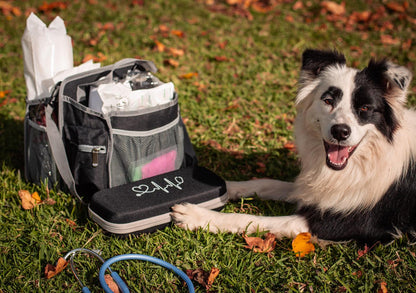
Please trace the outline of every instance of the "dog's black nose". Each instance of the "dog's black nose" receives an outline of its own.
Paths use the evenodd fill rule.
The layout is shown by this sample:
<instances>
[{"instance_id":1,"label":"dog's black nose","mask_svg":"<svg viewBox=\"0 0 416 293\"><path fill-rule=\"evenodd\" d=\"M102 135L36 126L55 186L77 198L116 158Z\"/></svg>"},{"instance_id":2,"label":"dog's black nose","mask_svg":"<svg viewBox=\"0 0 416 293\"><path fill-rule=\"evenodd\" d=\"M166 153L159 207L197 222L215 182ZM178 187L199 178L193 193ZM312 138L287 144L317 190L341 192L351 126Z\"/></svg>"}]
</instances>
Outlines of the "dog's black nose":
<instances>
[{"instance_id":1,"label":"dog's black nose","mask_svg":"<svg viewBox=\"0 0 416 293\"><path fill-rule=\"evenodd\" d=\"M349 137L351 133L351 129L348 125L344 124L336 124L331 127L331 133L334 138L339 141L345 140Z\"/></svg>"}]
</instances>

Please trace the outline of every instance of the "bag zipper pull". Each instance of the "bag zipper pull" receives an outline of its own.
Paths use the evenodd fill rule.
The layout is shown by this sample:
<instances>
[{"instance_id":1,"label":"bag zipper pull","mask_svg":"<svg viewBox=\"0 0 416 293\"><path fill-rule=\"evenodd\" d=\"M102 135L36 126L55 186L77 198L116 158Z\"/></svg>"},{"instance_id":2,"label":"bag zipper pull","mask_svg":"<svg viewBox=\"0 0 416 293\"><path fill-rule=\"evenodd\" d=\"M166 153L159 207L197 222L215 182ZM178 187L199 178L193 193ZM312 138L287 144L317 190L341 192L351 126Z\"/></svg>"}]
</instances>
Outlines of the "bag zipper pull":
<instances>
[{"instance_id":1,"label":"bag zipper pull","mask_svg":"<svg viewBox=\"0 0 416 293\"><path fill-rule=\"evenodd\" d=\"M92 150L92 167L97 167L98 165L98 155L100 151L100 147L94 147Z\"/></svg>"}]
</instances>

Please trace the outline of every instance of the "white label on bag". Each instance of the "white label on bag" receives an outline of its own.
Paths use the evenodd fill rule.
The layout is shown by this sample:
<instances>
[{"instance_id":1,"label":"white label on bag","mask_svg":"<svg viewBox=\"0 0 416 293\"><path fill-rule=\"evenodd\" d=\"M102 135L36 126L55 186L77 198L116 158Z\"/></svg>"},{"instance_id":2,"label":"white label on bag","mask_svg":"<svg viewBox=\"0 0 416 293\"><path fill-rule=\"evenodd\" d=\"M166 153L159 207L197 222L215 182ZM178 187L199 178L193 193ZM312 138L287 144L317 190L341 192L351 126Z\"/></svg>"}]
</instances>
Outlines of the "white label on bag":
<instances>
[{"instance_id":1,"label":"white label on bag","mask_svg":"<svg viewBox=\"0 0 416 293\"><path fill-rule=\"evenodd\" d=\"M132 187L132 191L135 192L137 197L139 197L145 194L155 193L153 192L160 190L166 193L169 193L169 188L175 188L179 190L183 190L182 189L181 185L185 182L184 181L183 177L177 175L174 179L175 183L166 178L162 180L167 184L163 186L162 186L157 183L151 180L151 184L147 185L148 184L143 184L136 186Z\"/></svg>"}]
</instances>

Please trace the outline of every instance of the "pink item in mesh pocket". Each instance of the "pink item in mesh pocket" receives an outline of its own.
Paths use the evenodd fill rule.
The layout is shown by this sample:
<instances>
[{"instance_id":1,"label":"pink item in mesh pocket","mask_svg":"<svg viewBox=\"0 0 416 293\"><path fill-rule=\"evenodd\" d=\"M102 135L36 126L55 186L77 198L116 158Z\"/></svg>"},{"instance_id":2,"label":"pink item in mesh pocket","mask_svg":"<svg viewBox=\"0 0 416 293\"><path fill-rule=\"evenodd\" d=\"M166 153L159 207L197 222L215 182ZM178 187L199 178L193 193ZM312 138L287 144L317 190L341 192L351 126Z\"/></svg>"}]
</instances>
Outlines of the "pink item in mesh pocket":
<instances>
[{"instance_id":1,"label":"pink item in mesh pocket","mask_svg":"<svg viewBox=\"0 0 416 293\"><path fill-rule=\"evenodd\" d=\"M172 150L167 153L157 157L141 167L141 179L149 178L154 176L176 170L175 166L175 162L177 154L177 150Z\"/></svg>"}]
</instances>

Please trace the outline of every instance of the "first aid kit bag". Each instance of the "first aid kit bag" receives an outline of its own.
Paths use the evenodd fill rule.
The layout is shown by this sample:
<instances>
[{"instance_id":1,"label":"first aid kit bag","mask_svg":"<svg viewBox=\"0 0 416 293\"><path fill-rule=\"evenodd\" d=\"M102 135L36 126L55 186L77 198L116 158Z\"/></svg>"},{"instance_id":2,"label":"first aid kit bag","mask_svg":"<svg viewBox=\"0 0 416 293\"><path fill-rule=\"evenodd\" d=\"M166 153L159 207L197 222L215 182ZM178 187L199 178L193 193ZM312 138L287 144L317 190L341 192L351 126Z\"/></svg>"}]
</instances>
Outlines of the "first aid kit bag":
<instances>
[{"instance_id":1,"label":"first aid kit bag","mask_svg":"<svg viewBox=\"0 0 416 293\"><path fill-rule=\"evenodd\" d=\"M151 232L159 228L166 226L171 221L170 214L170 209L174 204L186 202L196 204L202 207L213 209L221 208L227 200L226 189L224 180L209 170L199 166L177 170L138 181L99 191L93 195L88 209L91 218L105 230L117 234L127 234L139 231L144 232Z\"/></svg>"},{"instance_id":2,"label":"first aid kit bag","mask_svg":"<svg viewBox=\"0 0 416 293\"><path fill-rule=\"evenodd\" d=\"M136 59L124 59L114 64L69 76L57 84L50 97L38 97L28 100L25 119L25 175L30 182L47 184L51 187L57 184L63 189L68 191L89 206L91 217L105 229L111 232L123 234L151 230L167 223L167 211L174 203L188 201L217 209L225 203L226 192L224 182L215 174L198 166L196 155L184 124L181 118L177 94L172 83L163 83L153 75L158 71L152 61Z\"/></svg>"}]
</instances>

